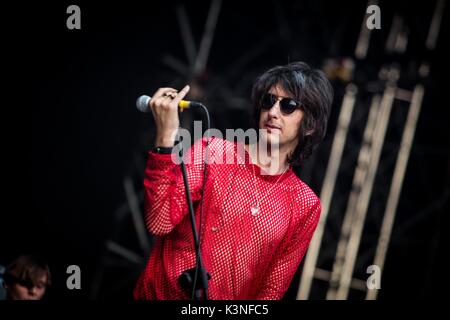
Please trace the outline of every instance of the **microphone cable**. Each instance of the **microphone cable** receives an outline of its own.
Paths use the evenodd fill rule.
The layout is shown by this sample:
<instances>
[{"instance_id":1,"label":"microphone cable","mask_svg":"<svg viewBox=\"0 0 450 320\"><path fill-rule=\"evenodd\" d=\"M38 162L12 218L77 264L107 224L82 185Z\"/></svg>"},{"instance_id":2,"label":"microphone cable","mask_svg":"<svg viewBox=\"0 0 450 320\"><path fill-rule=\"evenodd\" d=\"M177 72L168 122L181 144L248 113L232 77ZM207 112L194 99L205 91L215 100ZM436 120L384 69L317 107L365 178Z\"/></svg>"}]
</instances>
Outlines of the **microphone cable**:
<instances>
[{"instance_id":1,"label":"microphone cable","mask_svg":"<svg viewBox=\"0 0 450 320\"><path fill-rule=\"evenodd\" d=\"M203 180L201 192L200 208L199 221L198 236L198 240L194 239L194 244L196 244L195 252L196 258L195 270L193 284L192 288L191 299L194 301L197 284L199 274L200 264L202 264L202 271L205 272L205 275L199 275L206 278L206 283L208 280L208 275L206 270L201 262L201 238L203 221L203 217L204 197L206 185L207 175L207 165L209 161L209 146L210 116L208 110L203 104L200 103L197 105L203 109L206 117L206 124L205 139L206 137L205 155L203 161ZM204 290L204 300L208 300L208 291L207 286ZM195 218L193 222L195 226Z\"/></svg>"},{"instance_id":2,"label":"microphone cable","mask_svg":"<svg viewBox=\"0 0 450 320\"><path fill-rule=\"evenodd\" d=\"M208 111L206 107L202 104L200 104L201 108L204 110L206 118L206 137L205 135L206 141L204 163L203 182L201 194L200 211L199 222L198 245L196 256L196 263L193 288L191 299L195 292L197 282L200 260L200 251L202 230L204 197L205 190L207 177L207 165L209 161L209 142L210 116ZM206 287L204 292L206 301L208 298L208 291ZM203 271L207 272L206 269ZM205 279L208 281L208 278Z\"/></svg>"}]
</instances>

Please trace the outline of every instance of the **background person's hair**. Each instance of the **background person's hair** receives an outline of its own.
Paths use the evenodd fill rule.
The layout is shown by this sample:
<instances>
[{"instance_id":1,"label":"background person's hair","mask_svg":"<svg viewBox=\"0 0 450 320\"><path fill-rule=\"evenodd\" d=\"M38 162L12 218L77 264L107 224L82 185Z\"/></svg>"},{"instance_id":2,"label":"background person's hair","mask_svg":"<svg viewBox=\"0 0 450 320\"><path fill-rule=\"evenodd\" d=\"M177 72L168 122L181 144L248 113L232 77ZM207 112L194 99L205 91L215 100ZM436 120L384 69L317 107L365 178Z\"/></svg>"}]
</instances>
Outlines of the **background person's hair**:
<instances>
[{"instance_id":1,"label":"background person's hair","mask_svg":"<svg viewBox=\"0 0 450 320\"><path fill-rule=\"evenodd\" d=\"M43 258L37 256L29 255L21 255L8 265L5 270L4 277L4 281L6 285L11 285L15 283L18 283L25 286L33 286L38 284L40 279L45 275L47 276L46 286L49 286L51 283L51 276L48 264Z\"/></svg>"},{"instance_id":2,"label":"background person's hair","mask_svg":"<svg viewBox=\"0 0 450 320\"><path fill-rule=\"evenodd\" d=\"M301 122L299 133L299 143L292 154L288 157L288 162L293 165L298 165L312 154L313 151L323 139L325 135L333 97L333 88L323 72L312 68L304 62L294 62L284 66L277 66L270 69L257 78L253 86L252 93L252 100L254 107L254 114L253 118L255 129L259 130L259 122L261 110L261 102L263 95L267 93L273 86L278 85L291 95L295 99L301 102L304 116Z\"/></svg>"}]
</instances>

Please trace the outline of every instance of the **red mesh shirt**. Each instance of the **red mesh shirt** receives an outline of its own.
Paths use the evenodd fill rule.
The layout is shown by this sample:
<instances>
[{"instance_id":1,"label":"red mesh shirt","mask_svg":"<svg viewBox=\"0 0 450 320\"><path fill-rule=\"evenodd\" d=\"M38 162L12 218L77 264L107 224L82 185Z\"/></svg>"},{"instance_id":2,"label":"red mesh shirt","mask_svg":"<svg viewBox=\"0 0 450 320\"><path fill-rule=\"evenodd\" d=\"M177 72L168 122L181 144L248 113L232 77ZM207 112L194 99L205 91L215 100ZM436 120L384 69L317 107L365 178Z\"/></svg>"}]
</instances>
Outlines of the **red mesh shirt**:
<instances>
[{"instance_id":1,"label":"red mesh shirt","mask_svg":"<svg viewBox=\"0 0 450 320\"><path fill-rule=\"evenodd\" d=\"M205 190L201 242L202 255L205 267L212 277L209 283L209 299L282 299L307 249L319 219L320 211L320 201L310 188L298 178L290 168L282 175L262 175L260 167L252 163L247 152L238 152L238 144L212 137L209 146L210 161ZM171 155L149 152L144 181L145 193L145 218L147 229L154 235L158 236L147 265L140 277L134 290L134 299L190 299L190 294L184 291L177 282L181 273L195 266L195 250L182 175L180 166L172 162ZM197 141L187 154L193 162L185 162L197 223L199 219L201 192L203 180L203 158L206 141L202 139ZM255 181L260 200L260 213L252 216L251 207L256 204ZM230 153L234 159L234 164L224 164ZM217 159L223 159L223 164L218 163Z\"/></svg>"}]
</instances>

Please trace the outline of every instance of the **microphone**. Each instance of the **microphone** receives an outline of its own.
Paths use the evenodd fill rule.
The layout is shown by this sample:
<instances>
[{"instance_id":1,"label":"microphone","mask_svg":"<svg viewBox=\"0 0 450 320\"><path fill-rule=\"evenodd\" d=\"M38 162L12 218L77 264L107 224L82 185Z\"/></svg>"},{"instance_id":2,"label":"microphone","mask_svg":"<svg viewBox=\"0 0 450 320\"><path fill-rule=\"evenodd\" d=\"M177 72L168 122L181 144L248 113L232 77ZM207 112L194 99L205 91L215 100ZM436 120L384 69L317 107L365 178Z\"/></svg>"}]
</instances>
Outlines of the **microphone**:
<instances>
[{"instance_id":1,"label":"microphone","mask_svg":"<svg viewBox=\"0 0 450 320\"><path fill-rule=\"evenodd\" d=\"M151 99L151 97L146 95L142 95L137 99L136 104L137 109L142 112L149 112L150 110L149 103ZM198 102L192 101L181 100L178 105L181 111L185 109L202 106L202 104Z\"/></svg>"}]
</instances>

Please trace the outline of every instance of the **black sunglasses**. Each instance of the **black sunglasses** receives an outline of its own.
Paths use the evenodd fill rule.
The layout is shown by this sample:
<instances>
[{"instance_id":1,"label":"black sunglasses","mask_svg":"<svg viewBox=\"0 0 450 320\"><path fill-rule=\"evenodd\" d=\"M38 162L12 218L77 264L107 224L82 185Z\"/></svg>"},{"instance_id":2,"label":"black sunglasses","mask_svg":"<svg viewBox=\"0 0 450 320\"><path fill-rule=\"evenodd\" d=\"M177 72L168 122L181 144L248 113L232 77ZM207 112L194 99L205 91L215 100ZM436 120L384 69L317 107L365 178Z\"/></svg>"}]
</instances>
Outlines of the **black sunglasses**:
<instances>
[{"instance_id":1,"label":"black sunglasses","mask_svg":"<svg viewBox=\"0 0 450 320\"><path fill-rule=\"evenodd\" d=\"M291 114L297 109L301 107L301 103L299 101L289 98L282 97L280 101L280 109L282 113L287 114ZM270 110L279 98L278 96L268 93L264 94L261 100L261 108L265 110Z\"/></svg>"}]
</instances>

